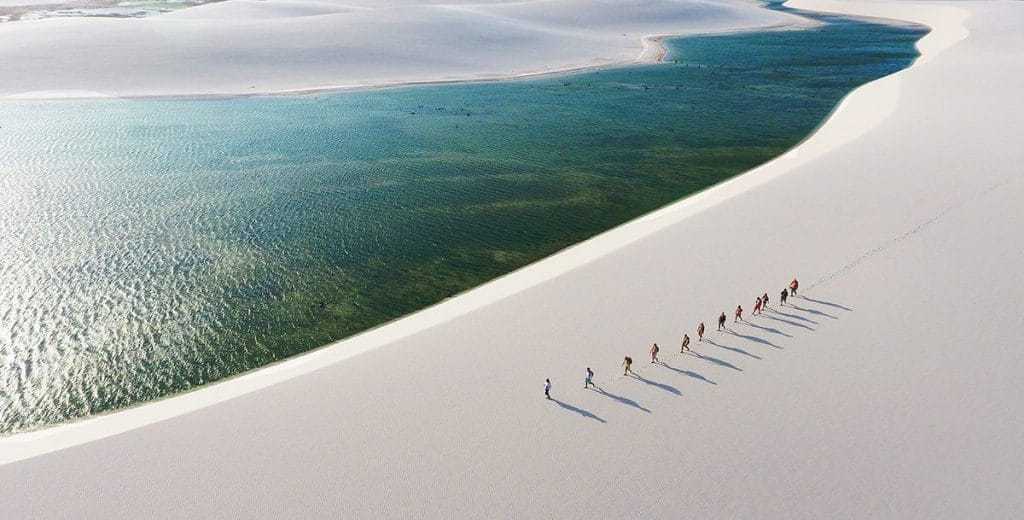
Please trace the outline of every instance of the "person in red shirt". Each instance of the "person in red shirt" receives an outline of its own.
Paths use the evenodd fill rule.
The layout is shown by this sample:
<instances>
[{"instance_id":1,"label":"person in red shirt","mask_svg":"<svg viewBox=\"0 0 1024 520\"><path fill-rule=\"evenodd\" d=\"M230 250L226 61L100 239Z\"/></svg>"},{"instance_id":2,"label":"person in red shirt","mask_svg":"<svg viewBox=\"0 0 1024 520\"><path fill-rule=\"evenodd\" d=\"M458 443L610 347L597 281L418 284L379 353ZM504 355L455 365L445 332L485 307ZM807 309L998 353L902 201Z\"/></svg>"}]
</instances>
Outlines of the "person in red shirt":
<instances>
[{"instance_id":1,"label":"person in red shirt","mask_svg":"<svg viewBox=\"0 0 1024 520\"><path fill-rule=\"evenodd\" d=\"M734 314L734 323L739 320L739 322L743 320L742 316L743 310L741 305L738 305L736 310Z\"/></svg>"}]
</instances>

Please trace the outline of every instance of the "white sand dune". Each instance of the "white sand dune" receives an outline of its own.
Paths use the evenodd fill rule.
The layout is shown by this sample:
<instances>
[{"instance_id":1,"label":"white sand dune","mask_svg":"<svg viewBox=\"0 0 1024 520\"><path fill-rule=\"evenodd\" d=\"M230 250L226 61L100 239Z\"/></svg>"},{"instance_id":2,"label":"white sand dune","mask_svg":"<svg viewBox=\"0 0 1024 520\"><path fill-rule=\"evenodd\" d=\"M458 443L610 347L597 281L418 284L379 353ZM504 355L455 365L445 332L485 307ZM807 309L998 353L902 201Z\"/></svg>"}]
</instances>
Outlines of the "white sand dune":
<instances>
[{"instance_id":1,"label":"white sand dune","mask_svg":"<svg viewBox=\"0 0 1024 520\"><path fill-rule=\"evenodd\" d=\"M55 4L61 3L57 0L0 0L0 7L12 7L33 6Z\"/></svg>"},{"instance_id":2,"label":"white sand dune","mask_svg":"<svg viewBox=\"0 0 1024 520\"><path fill-rule=\"evenodd\" d=\"M876 3L799 0L797 5L918 21L934 27L920 46L926 56L910 69L857 89L814 137L776 161L445 303L361 336L199 391L118 413L0 441L0 483L10 518L303 517L488 518L1013 518L1024 509L1018 478L1024 471L1020 442L1024 435L1024 353L1019 344L1023 297L1024 151L1017 142L1024 133L1024 33L1024 4L1017 2ZM801 276L804 298L694 346L700 357L677 354L678 337L705 321L767 289L774 295L794 275ZM642 379L621 378L618 363L626 353L638 360ZM666 366L649 365L643 355L651 341L659 341ZM583 368L593 366L603 393L582 389ZM543 378L553 378L555 403L542 399Z\"/></svg>"},{"instance_id":3,"label":"white sand dune","mask_svg":"<svg viewBox=\"0 0 1024 520\"><path fill-rule=\"evenodd\" d=\"M369 10L364 7L355 7L324 1L292 0L234 0L207 4L165 14L161 16L166 19L195 20L222 20L236 22L245 20L284 19L288 18L342 14Z\"/></svg>"},{"instance_id":4,"label":"white sand dune","mask_svg":"<svg viewBox=\"0 0 1024 520\"><path fill-rule=\"evenodd\" d=\"M723 31L808 23L799 17L767 10L739 0L530 0L513 3L480 3L457 0L444 4L429 3L310 0L229 0L146 18L130 19L90 18L51 19L0 24L0 62L5 66L0 78L0 97L13 95L45 97L34 93L91 92L117 96L244 94L440 81L500 78L629 62L656 57L659 53L643 53L643 36Z\"/></svg>"}]
</instances>

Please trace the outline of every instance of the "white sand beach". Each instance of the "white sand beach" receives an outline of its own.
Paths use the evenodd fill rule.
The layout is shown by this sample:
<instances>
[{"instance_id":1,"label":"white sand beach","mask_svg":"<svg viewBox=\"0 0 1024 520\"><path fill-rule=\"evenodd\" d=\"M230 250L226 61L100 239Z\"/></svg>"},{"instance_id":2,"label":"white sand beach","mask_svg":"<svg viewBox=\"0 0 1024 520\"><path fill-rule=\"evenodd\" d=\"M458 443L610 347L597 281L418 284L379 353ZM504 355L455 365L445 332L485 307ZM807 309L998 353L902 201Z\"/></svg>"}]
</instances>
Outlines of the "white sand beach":
<instances>
[{"instance_id":1,"label":"white sand beach","mask_svg":"<svg viewBox=\"0 0 1024 520\"><path fill-rule=\"evenodd\" d=\"M1024 151L1017 142L1024 133L1024 2L884 2L795 0L792 6L914 21L934 29L919 45L924 57L907 70L856 89L812 138L773 162L448 301L368 333L198 391L76 423L0 439L0 495L9 518L312 517L395 518L1012 518L1024 509L1017 477L1023 473L1024 355L1018 340L1024 317L1017 306L1023 300ZM713 332L715 317L767 290L774 299L794 275L801 279L801 299L691 346L698 355L678 354L679 338L703 320ZM546 31L545 22L514 14L517 6L499 5L492 10L495 25L517 15L517 28L490 33L494 27L467 22L467 34L491 34L499 47L520 40L558 50L568 21L541 41L516 31ZM195 75L203 89L230 91L240 85L237 71ZM458 59L442 64L443 55L408 70L468 71ZM74 89L105 91L115 84L87 74ZM645 354L653 340L661 344L663 365L648 364ZM621 377L623 355L635 358L640 378ZM199 26L202 10L228 9L229 2L179 13ZM547 63L577 63L579 48L567 48ZM594 368L601 392L582 389L586 366ZM10 94L30 86L4 74L0 90ZM150 91L143 73L120 93ZM636 34L672 32L638 19ZM9 49L13 31L0 26L0 48ZM396 24L415 19L411 8L395 11ZM543 379L552 378L554 402L543 399ZM78 73L53 70L53 87ZM640 40L631 37L621 52L635 55ZM462 17L477 9L458 8L448 16ZM194 63L194 71L210 71L211 63ZM251 9L284 8L277 1ZM267 90L294 86L260 83ZM770 23L754 14L749 23Z\"/></svg>"},{"instance_id":2,"label":"white sand beach","mask_svg":"<svg viewBox=\"0 0 1024 520\"><path fill-rule=\"evenodd\" d=\"M808 24L804 18L767 10L741 0L565 0L416 2L411 0L229 0L144 18L56 18L0 24L0 60L5 70L0 76L0 97L34 98L112 96L237 95L388 85L425 82L506 78L649 60L662 54L644 51L643 37L652 35L701 33Z\"/></svg>"}]
</instances>

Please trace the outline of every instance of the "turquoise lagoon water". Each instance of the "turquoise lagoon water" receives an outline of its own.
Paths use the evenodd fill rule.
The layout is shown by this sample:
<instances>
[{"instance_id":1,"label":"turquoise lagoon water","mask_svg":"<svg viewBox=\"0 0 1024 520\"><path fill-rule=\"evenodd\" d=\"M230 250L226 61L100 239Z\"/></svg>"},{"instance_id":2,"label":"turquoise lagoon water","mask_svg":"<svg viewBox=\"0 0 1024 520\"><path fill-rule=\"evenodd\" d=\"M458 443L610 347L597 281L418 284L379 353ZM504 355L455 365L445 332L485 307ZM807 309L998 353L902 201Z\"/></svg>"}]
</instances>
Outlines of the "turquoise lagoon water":
<instances>
[{"instance_id":1,"label":"turquoise lagoon water","mask_svg":"<svg viewBox=\"0 0 1024 520\"><path fill-rule=\"evenodd\" d=\"M0 431L11 432L131 405L215 381L343 338L439 301L767 161L799 142L855 87L908 66L917 55L913 48L923 29L819 16L828 25L810 30L673 39L669 63L508 82L431 86L294 97L0 102Z\"/></svg>"}]
</instances>

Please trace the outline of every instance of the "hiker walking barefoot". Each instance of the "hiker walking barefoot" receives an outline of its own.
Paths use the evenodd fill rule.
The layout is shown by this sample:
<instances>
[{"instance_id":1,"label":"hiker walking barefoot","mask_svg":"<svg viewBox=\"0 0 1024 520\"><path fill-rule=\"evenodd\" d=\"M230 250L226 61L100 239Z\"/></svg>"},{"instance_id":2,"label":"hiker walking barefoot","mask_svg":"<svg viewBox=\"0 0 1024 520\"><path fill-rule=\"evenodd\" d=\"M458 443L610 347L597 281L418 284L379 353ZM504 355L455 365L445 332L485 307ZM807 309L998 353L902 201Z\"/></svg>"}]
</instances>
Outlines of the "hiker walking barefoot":
<instances>
[{"instance_id":1,"label":"hiker walking barefoot","mask_svg":"<svg viewBox=\"0 0 1024 520\"><path fill-rule=\"evenodd\" d=\"M742 321L743 320L742 316L743 310L741 305L738 305L737 308L734 313L734 324L738 321Z\"/></svg>"},{"instance_id":2,"label":"hiker walking barefoot","mask_svg":"<svg viewBox=\"0 0 1024 520\"><path fill-rule=\"evenodd\" d=\"M699 337L699 342L702 342L702 340L705 330L705 324L701 321L697 329L698 339Z\"/></svg>"},{"instance_id":3,"label":"hiker walking barefoot","mask_svg":"<svg viewBox=\"0 0 1024 520\"><path fill-rule=\"evenodd\" d=\"M682 341L681 348L680 352L683 353L690 350L689 347L690 339L688 335L686 334L685 333Z\"/></svg>"},{"instance_id":4,"label":"hiker walking barefoot","mask_svg":"<svg viewBox=\"0 0 1024 520\"><path fill-rule=\"evenodd\" d=\"M633 373L631 369L631 366L633 361L630 356L625 356L623 366L625 367L624 372L624 376Z\"/></svg>"},{"instance_id":5,"label":"hiker walking barefoot","mask_svg":"<svg viewBox=\"0 0 1024 520\"><path fill-rule=\"evenodd\" d=\"M651 358L651 363L657 363L658 361L657 355L660 350L660 349L657 344L658 343L654 343L651 348L650 352Z\"/></svg>"},{"instance_id":6,"label":"hiker walking barefoot","mask_svg":"<svg viewBox=\"0 0 1024 520\"><path fill-rule=\"evenodd\" d=\"M551 400L550 392L552 385L550 381L550 379L546 379L546 381L544 387L544 391L546 398L547 399Z\"/></svg>"},{"instance_id":7,"label":"hiker walking barefoot","mask_svg":"<svg viewBox=\"0 0 1024 520\"><path fill-rule=\"evenodd\" d=\"M790 290L790 294L793 296L797 296L797 290L799 286L799 282L795 277L790 284L789 288Z\"/></svg>"},{"instance_id":8,"label":"hiker walking barefoot","mask_svg":"<svg viewBox=\"0 0 1024 520\"><path fill-rule=\"evenodd\" d=\"M597 387L592 380L594 373L590 367L586 367L585 389L591 386Z\"/></svg>"},{"instance_id":9,"label":"hiker walking barefoot","mask_svg":"<svg viewBox=\"0 0 1024 520\"><path fill-rule=\"evenodd\" d=\"M727 320L725 312L723 311L720 315L718 319L718 330L721 331L725 326L726 320Z\"/></svg>"},{"instance_id":10,"label":"hiker walking barefoot","mask_svg":"<svg viewBox=\"0 0 1024 520\"><path fill-rule=\"evenodd\" d=\"M785 305L787 300L788 294L788 292L786 288L785 288L781 291L780 296L780 305L783 306Z\"/></svg>"}]
</instances>

